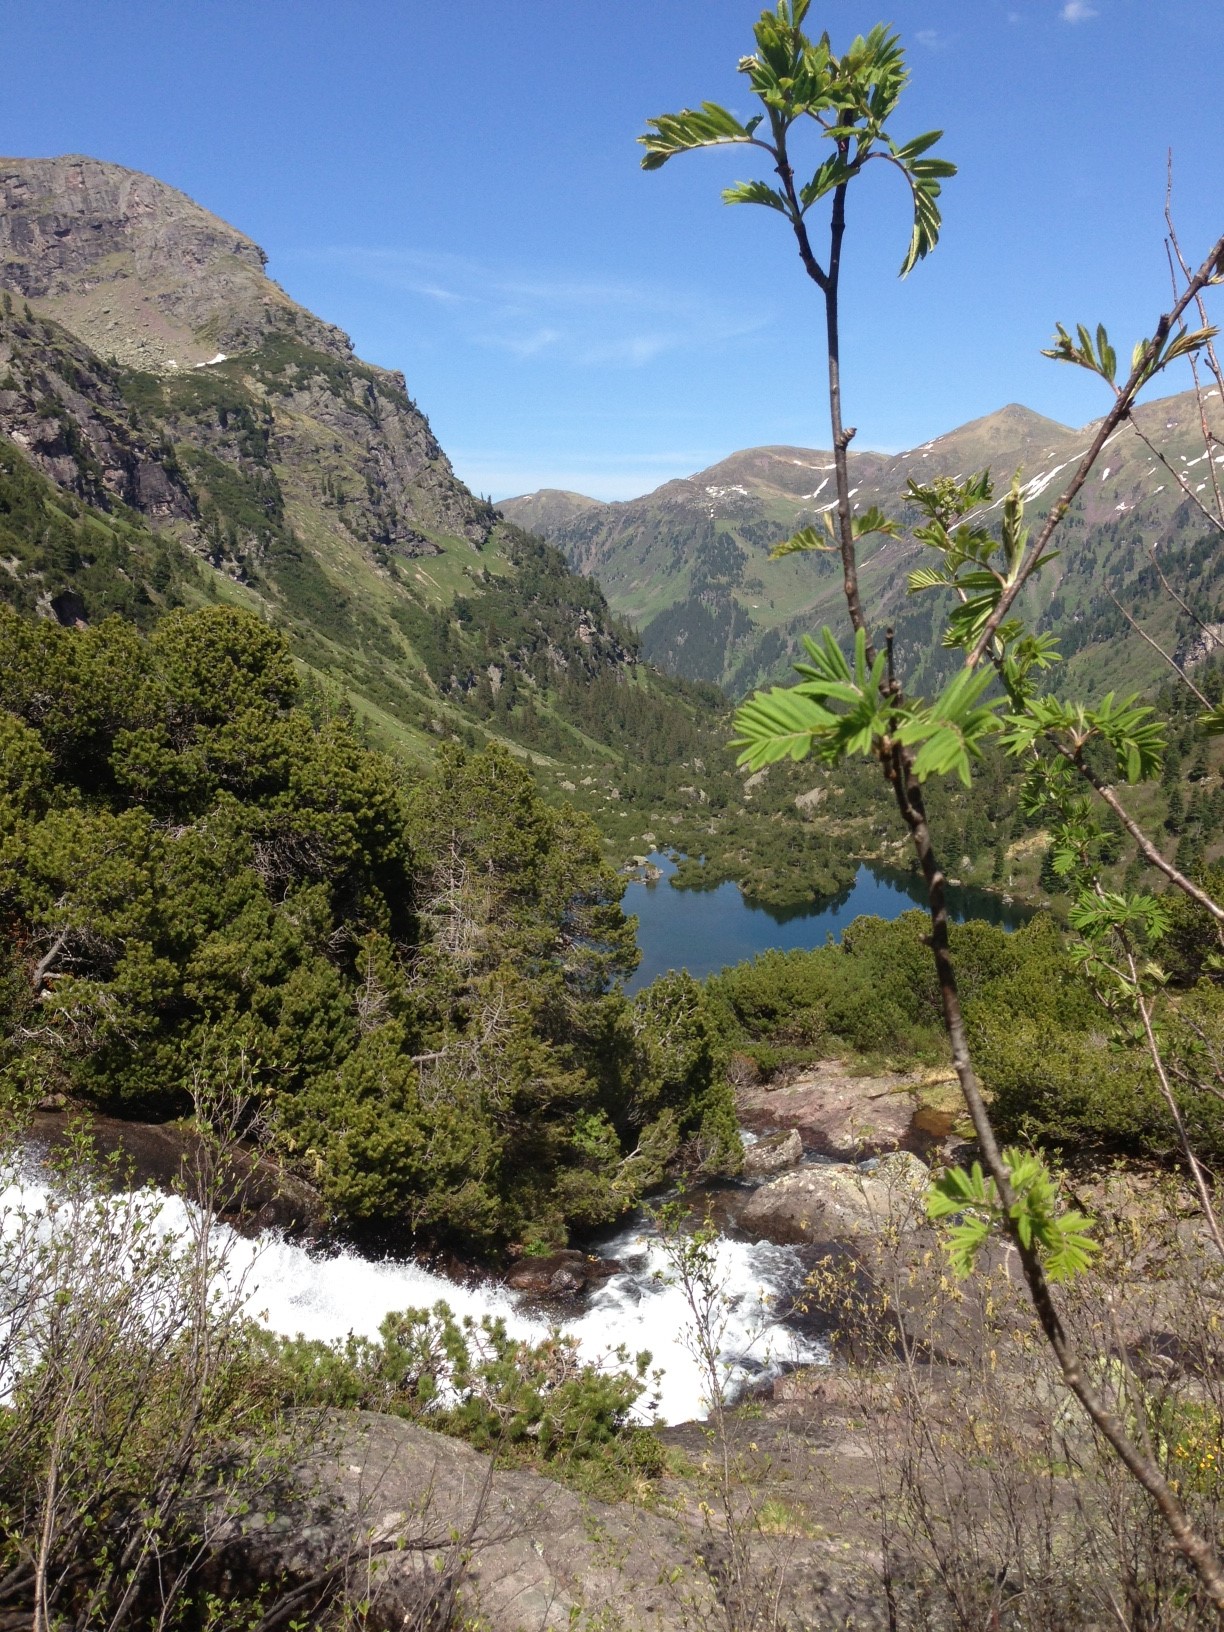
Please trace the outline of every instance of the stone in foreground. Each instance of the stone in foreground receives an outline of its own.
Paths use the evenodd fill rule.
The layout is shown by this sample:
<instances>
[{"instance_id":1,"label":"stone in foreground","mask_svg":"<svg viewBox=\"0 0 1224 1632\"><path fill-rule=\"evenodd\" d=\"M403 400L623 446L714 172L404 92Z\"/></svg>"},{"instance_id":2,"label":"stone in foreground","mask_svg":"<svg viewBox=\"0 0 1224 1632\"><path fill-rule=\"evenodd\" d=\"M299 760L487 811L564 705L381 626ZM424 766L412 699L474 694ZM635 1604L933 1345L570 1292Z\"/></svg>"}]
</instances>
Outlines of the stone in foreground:
<instances>
[{"instance_id":1,"label":"stone in foreground","mask_svg":"<svg viewBox=\"0 0 1224 1632\"><path fill-rule=\"evenodd\" d=\"M344 1572L346 1597L370 1604L364 1626L384 1632L405 1627L477 1625L485 1632L578 1632L607 1627L610 1606L615 1608L617 1632L673 1632L714 1624L719 1613L708 1579L697 1564L695 1538L672 1518L586 1498L531 1472L497 1469L475 1449L404 1420L371 1412L324 1413L312 1462L300 1470L301 1487L311 1492L310 1510L235 1520L219 1551L230 1582L315 1582L338 1570Z\"/></svg>"},{"instance_id":2,"label":"stone in foreground","mask_svg":"<svg viewBox=\"0 0 1224 1632\"><path fill-rule=\"evenodd\" d=\"M923 1199L929 1175L925 1164L907 1152L897 1152L865 1166L840 1163L809 1165L764 1184L750 1197L738 1219L741 1229L778 1243L834 1243L877 1234L891 1226L909 1231L925 1222Z\"/></svg>"},{"instance_id":3,"label":"stone in foreground","mask_svg":"<svg viewBox=\"0 0 1224 1632\"><path fill-rule=\"evenodd\" d=\"M742 1173L743 1178L750 1180L764 1178L798 1165L803 1159L803 1142L797 1130L792 1128L762 1137L753 1143L745 1145Z\"/></svg>"}]
</instances>

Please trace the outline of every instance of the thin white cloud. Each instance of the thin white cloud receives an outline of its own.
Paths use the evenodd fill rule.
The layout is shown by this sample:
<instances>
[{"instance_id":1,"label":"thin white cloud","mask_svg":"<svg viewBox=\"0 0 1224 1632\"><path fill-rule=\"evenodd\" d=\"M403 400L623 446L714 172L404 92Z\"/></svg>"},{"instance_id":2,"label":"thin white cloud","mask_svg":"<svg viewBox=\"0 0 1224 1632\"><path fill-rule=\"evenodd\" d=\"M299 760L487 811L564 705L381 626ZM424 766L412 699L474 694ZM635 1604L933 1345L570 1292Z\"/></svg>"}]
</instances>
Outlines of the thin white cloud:
<instances>
[{"instance_id":1,"label":"thin white cloud","mask_svg":"<svg viewBox=\"0 0 1224 1632\"><path fill-rule=\"evenodd\" d=\"M943 37L934 29L921 29L914 35L918 44L929 50L939 50L944 43Z\"/></svg>"},{"instance_id":2,"label":"thin white cloud","mask_svg":"<svg viewBox=\"0 0 1224 1632\"><path fill-rule=\"evenodd\" d=\"M454 304L461 303L469 298L453 290L436 285L426 284L419 284L415 286L414 292L426 298L438 301L444 304Z\"/></svg>"},{"instance_id":3,"label":"thin white cloud","mask_svg":"<svg viewBox=\"0 0 1224 1632\"><path fill-rule=\"evenodd\" d=\"M313 252L308 258L344 268L352 275L430 304L436 310L431 322L448 322L465 343L507 352L525 362L548 361L580 366L639 368L668 353L702 349L756 332L766 321L757 310L731 308L684 291L633 283L565 276L549 277L452 255L356 246L336 246Z\"/></svg>"},{"instance_id":4,"label":"thin white cloud","mask_svg":"<svg viewBox=\"0 0 1224 1632\"><path fill-rule=\"evenodd\" d=\"M1085 0L1067 0L1062 9L1060 14L1063 21L1074 24L1096 18L1099 14L1096 8Z\"/></svg>"}]
</instances>

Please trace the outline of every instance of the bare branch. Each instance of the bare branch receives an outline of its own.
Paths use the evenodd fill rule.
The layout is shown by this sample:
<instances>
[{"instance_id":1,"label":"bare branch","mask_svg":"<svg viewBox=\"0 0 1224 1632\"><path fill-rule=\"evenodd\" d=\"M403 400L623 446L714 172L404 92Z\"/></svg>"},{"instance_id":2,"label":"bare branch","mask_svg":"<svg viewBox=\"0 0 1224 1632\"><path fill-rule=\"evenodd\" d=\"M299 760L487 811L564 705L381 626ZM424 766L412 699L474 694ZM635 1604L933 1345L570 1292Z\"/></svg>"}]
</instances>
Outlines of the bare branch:
<instances>
[{"instance_id":1,"label":"bare branch","mask_svg":"<svg viewBox=\"0 0 1224 1632\"><path fill-rule=\"evenodd\" d=\"M1207 893L1197 886L1167 860L1149 839L1123 805L1112 787L1095 773L1085 759L1081 748L1070 752L1054 739L1059 751L1074 764L1079 772L1117 817L1133 840L1146 861L1163 874L1178 888L1204 908L1219 922L1224 922L1224 910Z\"/></svg>"},{"instance_id":2,"label":"bare branch","mask_svg":"<svg viewBox=\"0 0 1224 1632\"><path fill-rule=\"evenodd\" d=\"M1149 544L1149 556L1165 590L1181 609L1198 627L1212 645L1221 644L1219 636L1203 621L1174 589L1159 564L1154 547Z\"/></svg>"},{"instance_id":3,"label":"bare branch","mask_svg":"<svg viewBox=\"0 0 1224 1632\"><path fill-rule=\"evenodd\" d=\"M47 951L37 964L31 974L31 985L35 994L41 994L59 956L69 941L71 933L69 927L60 931Z\"/></svg>"},{"instance_id":4,"label":"bare branch","mask_svg":"<svg viewBox=\"0 0 1224 1632\"><path fill-rule=\"evenodd\" d=\"M1217 498L1217 511L1213 513L1201 500L1183 472L1176 469L1167 456L1151 439L1138 423L1132 411L1127 412L1126 421L1153 456L1163 467L1187 498L1198 510L1208 523L1224 533L1224 512L1219 503L1219 491L1214 462L1211 456L1211 434L1208 427L1203 407L1200 400L1200 413L1204 434L1207 439L1208 462Z\"/></svg>"},{"instance_id":5,"label":"bare branch","mask_svg":"<svg viewBox=\"0 0 1224 1632\"><path fill-rule=\"evenodd\" d=\"M1133 953L1127 947L1127 956L1137 1011L1140 1017L1148 1048L1162 1093L1172 1117L1211 1237L1220 1256L1224 1260L1224 1238L1217 1220L1205 1172L1195 1153L1182 1115L1171 1087L1152 1024L1150 1009L1143 991Z\"/></svg>"},{"instance_id":6,"label":"bare branch","mask_svg":"<svg viewBox=\"0 0 1224 1632\"><path fill-rule=\"evenodd\" d=\"M1106 592L1115 606L1135 631L1162 659L1175 672L1204 708L1211 706L1203 694L1195 685L1181 665L1169 654L1146 632L1118 598L1107 584Z\"/></svg>"},{"instance_id":7,"label":"bare branch","mask_svg":"<svg viewBox=\"0 0 1224 1632\"><path fill-rule=\"evenodd\" d=\"M1223 234L1215 243L1179 298L1159 320L1155 332L1124 385L1119 389L1113 406L1101 422L1092 443L1082 459L1073 478L1051 510L1033 542L1029 544L1024 561L1013 582L1005 589L966 661L969 668L975 667L990 646L997 631L1043 555L1054 533L1087 479L1105 445L1126 418L1139 391L1147 381L1147 372L1174 326L1186 309L1213 280L1224 252Z\"/></svg>"}]
</instances>

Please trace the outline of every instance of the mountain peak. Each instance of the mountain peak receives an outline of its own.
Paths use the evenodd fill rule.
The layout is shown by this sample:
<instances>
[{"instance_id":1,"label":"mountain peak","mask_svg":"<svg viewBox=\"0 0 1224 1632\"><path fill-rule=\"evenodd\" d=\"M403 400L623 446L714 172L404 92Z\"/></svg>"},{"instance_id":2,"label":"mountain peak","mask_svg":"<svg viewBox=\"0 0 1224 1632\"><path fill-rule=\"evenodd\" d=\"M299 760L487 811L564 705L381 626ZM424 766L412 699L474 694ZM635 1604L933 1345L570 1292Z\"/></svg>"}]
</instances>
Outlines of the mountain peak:
<instances>
[{"instance_id":1,"label":"mountain peak","mask_svg":"<svg viewBox=\"0 0 1224 1632\"><path fill-rule=\"evenodd\" d=\"M530 494L518 495L499 502L497 507L506 519L528 531L542 534L572 520L587 510L599 508L600 502L571 490L544 488Z\"/></svg>"},{"instance_id":2,"label":"mountain peak","mask_svg":"<svg viewBox=\"0 0 1224 1632\"><path fill-rule=\"evenodd\" d=\"M0 157L0 284L33 301L88 342L102 356L155 373L193 367L256 346L272 329L290 330L316 349L347 358L352 348L342 332L301 309L265 274L266 254L256 243L173 187L140 172L81 154L44 158Z\"/></svg>"},{"instance_id":3,"label":"mountain peak","mask_svg":"<svg viewBox=\"0 0 1224 1632\"><path fill-rule=\"evenodd\" d=\"M1039 413L1020 403L1012 402L988 414L967 422L936 438L930 446L940 446L953 439L969 440L979 438L987 438L993 442L1008 441L1047 440L1077 435L1074 429Z\"/></svg>"}]
</instances>

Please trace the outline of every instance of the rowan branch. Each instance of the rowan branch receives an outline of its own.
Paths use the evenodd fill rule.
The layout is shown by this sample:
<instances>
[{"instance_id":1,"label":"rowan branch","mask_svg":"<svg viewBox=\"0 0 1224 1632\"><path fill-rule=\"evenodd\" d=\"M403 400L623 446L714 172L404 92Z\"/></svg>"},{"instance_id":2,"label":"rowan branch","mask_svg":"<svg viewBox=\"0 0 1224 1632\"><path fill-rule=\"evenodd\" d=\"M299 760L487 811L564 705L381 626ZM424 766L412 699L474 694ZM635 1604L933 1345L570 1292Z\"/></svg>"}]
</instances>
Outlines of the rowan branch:
<instances>
[{"instance_id":1,"label":"rowan branch","mask_svg":"<svg viewBox=\"0 0 1224 1632\"><path fill-rule=\"evenodd\" d=\"M1162 648L1156 640L1147 633L1114 593L1111 587L1106 585L1106 592L1117 609L1145 643L1149 645L1178 676L1206 710L1212 706L1176 659Z\"/></svg>"},{"instance_id":2,"label":"rowan branch","mask_svg":"<svg viewBox=\"0 0 1224 1632\"><path fill-rule=\"evenodd\" d=\"M1137 422L1132 409L1126 416L1127 422L1152 455L1172 478L1187 499L1193 504L1208 523L1219 531L1224 533L1224 514L1214 512L1202 502L1182 471L1177 470L1167 456L1152 440ZM1208 440L1208 459L1214 486L1216 478ZM1210 435L1204 417L1203 428ZM1218 499L1218 484L1216 488Z\"/></svg>"},{"instance_id":3,"label":"rowan branch","mask_svg":"<svg viewBox=\"0 0 1224 1632\"><path fill-rule=\"evenodd\" d=\"M1194 1151L1185 1122L1172 1089L1153 1027L1150 1010L1143 992L1133 952L1125 947L1131 982L1149 1053L1160 1085L1161 1093L1169 1110L1213 1241L1220 1256L1224 1260L1224 1239L1216 1216L1204 1170Z\"/></svg>"},{"instance_id":4,"label":"rowan branch","mask_svg":"<svg viewBox=\"0 0 1224 1632\"><path fill-rule=\"evenodd\" d=\"M1082 748L1069 751L1055 739L1051 739L1060 752L1075 765L1076 769L1093 788L1106 805L1112 810L1133 840L1146 861L1165 876L1178 888L1204 908L1218 921L1224 923L1224 909L1215 903L1209 895L1189 879L1161 854L1126 810L1111 785L1093 771L1084 758Z\"/></svg>"},{"instance_id":5,"label":"rowan branch","mask_svg":"<svg viewBox=\"0 0 1224 1632\"><path fill-rule=\"evenodd\" d=\"M985 654L1013 604L1043 556L1051 538L1086 481L1106 443L1125 420L1140 389L1148 382L1150 370L1171 330L1194 299L1216 278L1224 252L1224 235L1219 237L1177 301L1159 320L1155 332L1140 355L1080 463L1073 478L1051 510L1033 542L1029 544L1020 569L987 620L965 663L972 669Z\"/></svg>"}]
</instances>

